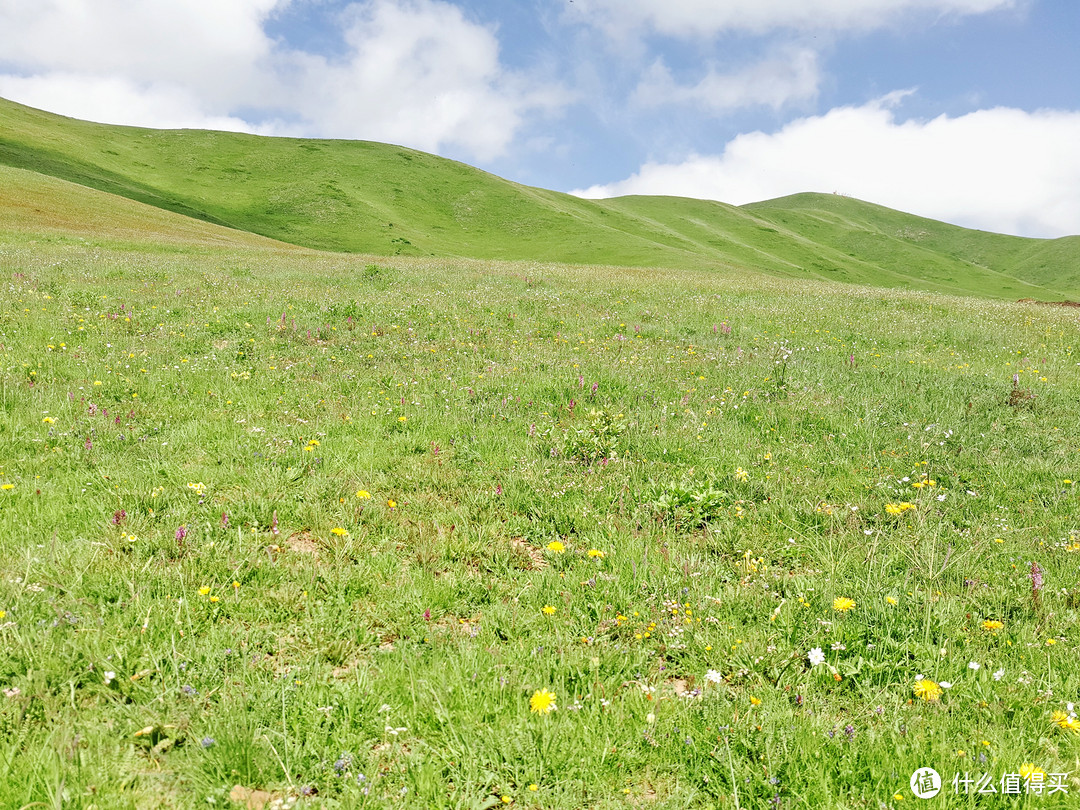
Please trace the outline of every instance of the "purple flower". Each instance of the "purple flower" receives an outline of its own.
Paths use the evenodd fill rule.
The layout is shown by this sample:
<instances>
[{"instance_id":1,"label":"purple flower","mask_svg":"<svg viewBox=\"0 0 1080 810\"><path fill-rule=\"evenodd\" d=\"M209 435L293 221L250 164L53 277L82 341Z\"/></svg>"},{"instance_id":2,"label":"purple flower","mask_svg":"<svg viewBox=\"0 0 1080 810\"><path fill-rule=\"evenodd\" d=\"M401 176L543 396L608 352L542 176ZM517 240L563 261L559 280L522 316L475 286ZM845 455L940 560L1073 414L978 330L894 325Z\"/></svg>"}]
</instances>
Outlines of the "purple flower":
<instances>
[{"instance_id":1,"label":"purple flower","mask_svg":"<svg viewBox=\"0 0 1080 810\"><path fill-rule=\"evenodd\" d=\"M185 526L181 525L181 526L177 528L175 534L175 538L178 543L182 543L185 538L187 534L187 530Z\"/></svg>"},{"instance_id":2,"label":"purple flower","mask_svg":"<svg viewBox=\"0 0 1080 810\"><path fill-rule=\"evenodd\" d=\"M113 518L113 524L119 526L127 516L126 510L120 509L115 512Z\"/></svg>"}]
</instances>

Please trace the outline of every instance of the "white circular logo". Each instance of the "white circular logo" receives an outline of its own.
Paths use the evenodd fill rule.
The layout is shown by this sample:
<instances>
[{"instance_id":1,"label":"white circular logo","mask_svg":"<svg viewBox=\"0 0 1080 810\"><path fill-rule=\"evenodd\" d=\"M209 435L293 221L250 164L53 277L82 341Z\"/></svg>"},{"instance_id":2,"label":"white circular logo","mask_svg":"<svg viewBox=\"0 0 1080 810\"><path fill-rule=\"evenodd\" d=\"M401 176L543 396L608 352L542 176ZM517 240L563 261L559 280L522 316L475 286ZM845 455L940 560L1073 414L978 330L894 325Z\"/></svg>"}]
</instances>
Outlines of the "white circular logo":
<instances>
[{"instance_id":1,"label":"white circular logo","mask_svg":"<svg viewBox=\"0 0 1080 810\"><path fill-rule=\"evenodd\" d=\"M940 792L942 785L941 777L933 768L925 767L917 770L911 775L910 782L910 787L914 795L919 798L928 799L935 797Z\"/></svg>"}]
</instances>

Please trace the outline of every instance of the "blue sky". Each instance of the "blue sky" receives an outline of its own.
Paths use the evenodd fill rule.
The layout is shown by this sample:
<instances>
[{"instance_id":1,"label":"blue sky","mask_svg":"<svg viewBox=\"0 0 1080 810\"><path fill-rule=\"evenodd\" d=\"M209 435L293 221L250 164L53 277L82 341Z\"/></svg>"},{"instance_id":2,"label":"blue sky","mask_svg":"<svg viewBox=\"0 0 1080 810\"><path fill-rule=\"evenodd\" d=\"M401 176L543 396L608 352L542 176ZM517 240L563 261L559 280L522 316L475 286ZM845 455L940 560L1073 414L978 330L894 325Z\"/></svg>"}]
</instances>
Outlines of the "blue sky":
<instances>
[{"instance_id":1,"label":"blue sky","mask_svg":"<svg viewBox=\"0 0 1080 810\"><path fill-rule=\"evenodd\" d=\"M1080 4L1070 0L386 0L0 0L0 97L89 120L145 126L218 128L274 135L371 139L403 144L464 161L519 182L592 196L638 193L695 196L739 204L801 191L836 192L970 227L1045 238L1080 233Z\"/></svg>"}]
</instances>

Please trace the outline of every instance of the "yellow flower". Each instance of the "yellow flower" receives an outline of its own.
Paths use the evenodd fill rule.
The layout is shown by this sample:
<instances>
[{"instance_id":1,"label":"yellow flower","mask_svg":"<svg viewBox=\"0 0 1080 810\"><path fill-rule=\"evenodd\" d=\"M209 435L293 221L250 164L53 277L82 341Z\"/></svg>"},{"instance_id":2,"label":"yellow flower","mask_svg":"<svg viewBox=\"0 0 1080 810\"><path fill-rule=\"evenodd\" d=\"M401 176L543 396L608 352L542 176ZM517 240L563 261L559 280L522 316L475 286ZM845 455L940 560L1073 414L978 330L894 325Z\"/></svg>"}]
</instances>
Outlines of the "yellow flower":
<instances>
[{"instance_id":1,"label":"yellow flower","mask_svg":"<svg viewBox=\"0 0 1080 810\"><path fill-rule=\"evenodd\" d=\"M923 678L915 682L913 689L914 694L925 701L930 702L934 702L938 700L942 694L943 690L940 685L931 679Z\"/></svg>"},{"instance_id":2,"label":"yellow flower","mask_svg":"<svg viewBox=\"0 0 1080 810\"><path fill-rule=\"evenodd\" d=\"M885 600L887 604L892 605L894 606L898 604L897 600L893 597L891 596L887 596Z\"/></svg>"},{"instance_id":3,"label":"yellow flower","mask_svg":"<svg viewBox=\"0 0 1080 810\"><path fill-rule=\"evenodd\" d=\"M542 613L549 616L554 614L558 610L554 606L550 605L545 605L541 610Z\"/></svg>"},{"instance_id":4,"label":"yellow flower","mask_svg":"<svg viewBox=\"0 0 1080 810\"><path fill-rule=\"evenodd\" d=\"M405 416L400 416L398 419L399 422L403 423L407 421L407 417Z\"/></svg>"},{"instance_id":5,"label":"yellow flower","mask_svg":"<svg viewBox=\"0 0 1080 810\"><path fill-rule=\"evenodd\" d=\"M744 482L748 481L749 477L749 473L740 467L736 467L735 477L737 481Z\"/></svg>"},{"instance_id":6,"label":"yellow flower","mask_svg":"<svg viewBox=\"0 0 1080 810\"><path fill-rule=\"evenodd\" d=\"M395 509L397 504L395 503L397 502L392 499L388 499L387 504L390 509Z\"/></svg>"},{"instance_id":7,"label":"yellow flower","mask_svg":"<svg viewBox=\"0 0 1080 810\"><path fill-rule=\"evenodd\" d=\"M1003 623L996 620L988 620L990 619L982 621L982 627L989 632L994 633L1003 628Z\"/></svg>"},{"instance_id":8,"label":"yellow flower","mask_svg":"<svg viewBox=\"0 0 1080 810\"><path fill-rule=\"evenodd\" d=\"M0 489L5 490L10 490L14 489L14 484L8 483L4 483L6 484L0 485Z\"/></svg>"},{"instance_id":9,"label":"yellow flower","mask_svg":"<svg viewBox=\"0 0 1080 810\"><path fill-rule=\"evenodd\" d=\"M758 698L754 696L750 696L749 700L752 706L756 706L760 705L762 701Z\"/></svg>"},{"instance_id":10,"label":"yellow flower","mask_svg":"<svg viewBox=\"0 0 1080 810\"><path fill-rule=\"evenodd\" d=\"M893 795L892 799L895 801L904 801L904 795L898 792Z\"/></svg>"},{"instance_id":11,"label":"yellow flower","mask_svg":"<svg viewBox=\"0 0 1080 810\"><path fill-rule=\"evenodd\" d=\"M530 710L535 713L542 714L547 714L557 709L555 701L556 697L555 693L547 690L536 690L530 699Z\"/></svg>"},{"instance_id":12,"label":"yellow flower","mask_svg":"<svg viewBox=\"0 0 1080 810\"><path fill-rule=\"evenodd\" d=\"M52 417L47 416L43 418L42 422L46 424L54 424L56 421L56 419Z\"/></svg>"},{"instance_id":13,"label":"yellow flower","mask_svg":"<svg viewBox=\"0 0 1080 810\"><path fill-rule=\"evenodd\" d=\"M1030 781L1034 779L1037 781L1045 780L1047 774L1043 769L1031 763L1024 763L1019 767L1018 772L1023 779Z\"/></svg>"},{"instance_id":14,"label":"yellow flower","mask_svg":"<svg viewBox=\"0 0 1080 810\"><path fill-rule=\"evenodd\" d=\"M1080 721L1075 714L1070 713L1060 710L1056 710L1051 715L1050 720L1051 724L1062 730L1075 733L1080 732Z\"/></svg>"},{"instance_id":15,"label":"yellow flower","mask_svg":"<svg viewBox=\"0 0 1080 810\"><path fill-rule=\"evenodd\" d=\"M361 489L356 492L356 497L359 499L369 499L372 497L369 491Z\"/></svg>"},{"instance_id":16,"label":"yellow flower","mask_svg":"<svg viewBox=\"0 0 1080 810\"><path fill-rule=\"evenodd\" d=\"M215 603L220 601L220 597L216 596L210 596L209 600L211 603Z\"/></svg>"},{"instance_id":17,"label":"yellow flower","mask_svg":"<svg viewBox=\"0 0 1080 810\"><path fill-rule=\"evenodd\" d=\"M559 541L553 541L547 544L546 548L554 553L562 553L565 551L565 547L563 543Z\"/></svg>"},{"instance_id":18,"label":"yellow flower","mask_svg":"<svg viewBox=\"0 0 1080 810\"><path fill-rule=\"evenodd\" d=\"M846 612L851 610L856 607L856 602L848 597L837 597L833 603L833 609L839 612Z\"/></svg>"},{"instance_id":19,"label":"yellow flower","mask_svg":"<svg viewBox=\"0 0 1080 810\"><path fill-rule=\"evenodd\" d=\"M207 586L203 586L198 589L199 594L204 596L209 594L211 589Z\"/></svg>"},{"instance_id":20,"label":"yellow flower","mask_svg":"<svg viewBox=\"0 0 1080 810\"><path fill-rule=\"evenodd\" d=\"M600 550L596 549L589 549L587 553L590 558L602 559L606 556L604 552Z\"/></svg>"},{"instance_id":21,"label":"yellow flower","mask_svg":"<svg viewBox=\"0 0 1080 810\"><path fill-rule=\"evenodd\" d=\"M342 537L349 534L348 530L341 527L336 527L331 530L332 534Z\"/></svg>"},{"instance_id":22,"label":"yellow flower","mask_svg":"<svg viewBox=\"0 0 1080 810\"><path fill-rule=\"evenodd\" d=\"M539 790L539 789L538 785L534 783L528 786L528 790L535 792Z\"/></svg>"}]
</instances>

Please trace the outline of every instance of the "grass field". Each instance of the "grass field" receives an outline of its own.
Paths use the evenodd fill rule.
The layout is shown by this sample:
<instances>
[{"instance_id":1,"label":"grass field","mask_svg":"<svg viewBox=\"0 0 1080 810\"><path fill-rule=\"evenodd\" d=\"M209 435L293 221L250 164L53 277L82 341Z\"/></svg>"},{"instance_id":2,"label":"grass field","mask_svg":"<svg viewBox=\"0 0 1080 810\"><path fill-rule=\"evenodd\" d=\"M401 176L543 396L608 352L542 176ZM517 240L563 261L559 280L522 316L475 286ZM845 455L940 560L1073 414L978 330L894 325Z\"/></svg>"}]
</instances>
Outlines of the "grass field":
<instances>
[{"instance_id":1,"label":"grass field","mask_svg":"<svg viewBox=\"0 0 1080 810\"><path fill-rule=\"evenodd\" d=\"M1025 239L963 229L837 195L806 194L740 207L714 202L666 197L631 197L594 201L513 183L461 163L401 147L369 142L288 139L188 130L165 131L102 125L64 118L0 99L0 165L60 179L197 219L312 248L383 255L450 257L738 271L748 268L785 278L817 279L1007 299L1080 300L1080 236L1051 240Z\"/></svg>"},{"instance_id":2,"label":"grass field","mask_svg":"<svg viewBox=\"0 0 1080 810\"><path fill-rule=\"evenodd\" d=\"M0 542L0 808L736 808L1076 807L1080 788L1080 407L1080 309L995 299L1077 297L1077 238L1041 242L962 230L841 197L805 195L743 207L643 196L593 203L513 184L394 146L315 143L334 157L295 173L318 185L337 167L344 208L304 206L323 192L290 187L272 211L265 196L302 144L212 133L156 133L71 122L0 101ZM942 794L924 806L916 772L937 770ZM229 197L220 171L260 168ZM369 222L351 217L378 198L388 205ZM373 228L392 209L395 237ZM371 250L368 255L316 251L329 247Z\"/></svg>"},{"instance_id":3,"label":"grass field","mask_svg":"<svg viewBox=\"0 0 1080 810\"><path fill-rule=\"evenodd\" d=\"M727 273L317 254L285 246L221 244L217 232L181 242L173 219L151 227L175 236L155 242L120 230L95 237L6 229L0 241L0 437L6 449L0 473L0 807L292 806L314 807L910 807L915 769L934 766L946 784L934 806L977 806L977 778L997 786L992 806L1071 807L1077 802L1080 681L1075 655L1080 588L1078 324L1074 310Z\"/></svg>"}]
</instances>

